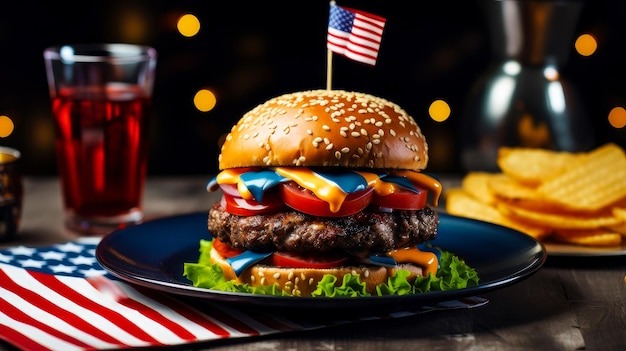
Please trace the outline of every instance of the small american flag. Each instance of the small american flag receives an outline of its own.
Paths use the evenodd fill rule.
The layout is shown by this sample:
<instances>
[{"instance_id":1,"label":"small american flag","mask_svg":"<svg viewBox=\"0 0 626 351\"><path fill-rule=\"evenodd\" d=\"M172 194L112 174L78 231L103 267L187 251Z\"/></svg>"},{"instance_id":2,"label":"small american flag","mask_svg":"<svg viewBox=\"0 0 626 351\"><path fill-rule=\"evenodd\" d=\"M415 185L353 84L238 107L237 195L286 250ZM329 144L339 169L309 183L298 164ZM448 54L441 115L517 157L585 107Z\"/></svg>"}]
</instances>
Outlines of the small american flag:
<instances>
[{"instance_id":1,"label":"small american flag","mask_svg":"<svg viewBox=\"0 0 626 351\"><path fill-rule=\"evenodd\" d=\"M331 4L328 27L327 48L336 53L341 54L354 60L371 65L375 65L377 58L383 31L386 20L385 18L362 11Z\"/></svg>"},{"instance_id":2,"label":"small american flag","mask_svg":"<svg viewBox=\"0 0 626 351\"><path fill-rule=\"evenodd\" d=\"M0 339L22 350L29 351L41 350L78 351L173 345L206 342L220 339L259 336L292 331L310 330L368 319L396 318L443 308L467 308L483 305L488 301L477 297L455 302L452 306L446 304L368 317L358 317L336 320L329 317L321 320L305 315L294 317L252 308L240 308L236 305L209 301L195 302L158 291L125 283L115 278L100 266L95 257L95 250L100 238L84 238L76 241L45 247L33 247L19 246L0 250Z\"/></svg>"}]
</instances>

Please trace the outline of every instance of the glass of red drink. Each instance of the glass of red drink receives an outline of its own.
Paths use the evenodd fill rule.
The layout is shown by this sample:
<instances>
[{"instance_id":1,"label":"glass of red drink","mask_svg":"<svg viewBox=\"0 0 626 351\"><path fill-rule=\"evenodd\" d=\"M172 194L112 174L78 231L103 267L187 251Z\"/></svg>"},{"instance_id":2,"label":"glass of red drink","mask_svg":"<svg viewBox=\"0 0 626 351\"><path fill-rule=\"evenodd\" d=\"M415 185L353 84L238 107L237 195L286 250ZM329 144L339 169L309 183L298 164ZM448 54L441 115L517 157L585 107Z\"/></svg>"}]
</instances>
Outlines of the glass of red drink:
<instances>
[{"instance_id":1,"label":"glass of red drink","mask_svg":"<svg viewBox=\"0 0 626 351\"><path fill-rule=\"evenodd\" d=\"M127 44L81 44L50 47L43 50L55 124L57 162L61 183L65 212L65 224L68 229L80 234L91 235L107 234L113 230L142 222L142 198L146 172L149 141L149 118L157 55L156 50L151 47Z\"/></svg>"}]
</instances>

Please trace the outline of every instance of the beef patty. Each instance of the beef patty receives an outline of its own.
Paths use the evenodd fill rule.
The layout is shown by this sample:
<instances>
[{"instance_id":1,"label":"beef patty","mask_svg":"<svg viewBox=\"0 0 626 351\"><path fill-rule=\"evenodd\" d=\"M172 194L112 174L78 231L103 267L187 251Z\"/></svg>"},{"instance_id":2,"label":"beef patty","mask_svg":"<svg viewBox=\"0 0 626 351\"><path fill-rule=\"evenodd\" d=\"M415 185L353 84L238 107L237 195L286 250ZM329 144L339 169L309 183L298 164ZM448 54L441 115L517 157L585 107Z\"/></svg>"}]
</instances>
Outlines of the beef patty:
<instances>
[{"instance_id":1,"label":"beef patty","mask_svg":"<svg viewBox=\"0 0 626 351\"><path fill-rule=\"evenodd\" d=\"M374 212L364 211L347 217L331 218L310 216L296 211L289 211L266 215L240 216L229 214L217 201L210 210L208 220L208 228L213 236L235 248L241 248L257 251L322 252L342 251L357 255L385 253L391 250L415 245L436 238L439 221L438 214L428 207L417 211L409 211L395 210L391 212Z\"/></svg>"}]
</instances>

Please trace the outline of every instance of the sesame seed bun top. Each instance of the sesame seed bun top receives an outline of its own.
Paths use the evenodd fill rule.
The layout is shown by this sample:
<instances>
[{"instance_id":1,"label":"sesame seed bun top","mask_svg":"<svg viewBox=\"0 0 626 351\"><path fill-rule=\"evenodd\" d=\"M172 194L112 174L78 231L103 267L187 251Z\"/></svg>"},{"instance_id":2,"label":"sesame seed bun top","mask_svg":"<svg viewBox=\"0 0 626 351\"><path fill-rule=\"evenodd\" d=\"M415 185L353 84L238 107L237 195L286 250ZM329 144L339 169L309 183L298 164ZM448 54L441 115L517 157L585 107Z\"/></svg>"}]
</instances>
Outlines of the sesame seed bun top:
<instances>
[{"instance_id":1,"label":"sesame seed bun top","mask_svg":"<svg viewBox=\"0 0 626 351\"><path fill-rule=\"evenodd\" d=\"M425 138L415 120L396 104L379 97L362 93L337 90L314 90L287 94L273 98L246 113L232 129L225 139L219 158L219 169L258 166L302 166L306 167L331 166L357 168L422 170L428 163L428 147Z\"/></svg>"}]
</instances>

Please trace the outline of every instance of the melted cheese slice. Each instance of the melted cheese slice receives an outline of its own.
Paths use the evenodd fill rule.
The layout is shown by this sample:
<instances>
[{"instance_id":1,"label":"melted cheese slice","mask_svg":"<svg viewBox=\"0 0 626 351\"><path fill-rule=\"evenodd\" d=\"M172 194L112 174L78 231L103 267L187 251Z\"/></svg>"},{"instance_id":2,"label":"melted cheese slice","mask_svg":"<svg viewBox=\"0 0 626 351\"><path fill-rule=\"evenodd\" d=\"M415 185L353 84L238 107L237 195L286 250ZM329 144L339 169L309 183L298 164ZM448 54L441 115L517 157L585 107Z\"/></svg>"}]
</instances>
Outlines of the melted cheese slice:
<instances>
[{"instance_id":1,"label":"melted cheese slice","mask_svg":"<svg viewBox=\"0 0 626 351\"><path fill-rule=\"evenodd\" d=\"M333 181L328 179L306 167L277 167L273 170L279 175L292 180L302 187L311 191L319 198L327 202L332 212L337 212L341 207L348 193L342 190L341 186ZM433 192L433 203L436 207L442 192L442 187L439 181L425 174L407 170L396 170L391 174L408 178L412 183L421 185ZM245 199L249 200L254 198L244 183L239 176L250 169L227 169L219 173L216 178L217 184L236 184L240 194ZM400 185L390 182L386 182L379 177L376 173L366 172L355 172L364 178L369 186L374 188L374 191L381 196L385 196L394 193Z\"/></svg>"},{"instance_id":2,"label":"melted cheese slice","mask_svg":"<svg viewBox=\"0 0 626 351\"><path fill-rule=\"evenodd\" d=\"M274 170L279 174L294 181L299 185L311 191L319 198L329 203L331 213L332 212L338 212L348 194L341 189L339 185L319 175L308 168L302 167L295 168L285 167L279 167Z\"/></svg>"},{"instance_id":3,"label":"melted cheese slice","mask_svg":"<svg viewBox=\"0 0 626 351\"><path fill-rule=\"evenodd\" d=\"M397 186L394 183L381 181L378 175L374 173L366 172L356 172L364 177L367 181L369 186L373 187L375 193L381 196L385 196L394 193Z\"/></svg>"},{"instance_id":4,"label":"melted cheese slice","mask_svg":"<svg viewBox=\"0 0 626 351\"><path fill-rule=\"evenodd\" d=\"M436 275L438 268L439 263L436 254L432 252L422 251L415 247L409 247L411 248L400 249L389 252L387 255L393 258L396 262L401 263L412 263L423 268L423 276L427 277L429 273Z\"/></svg>"},{"instance_id":5,"label":"melted cheese slice","mask_svg":"<svg viewBox=\"0 0 626 351\"><path fill-rule=\"evenodd\" d=\"M441 183L432 177L422 173L406 170L402 170L398 171L394 171L393 174L406 177L414 183L419 184L429 189L434 193L433 202L434 206L437 206L440 197L442 192L442 188Z\"/></svg>"}]
</instances>

